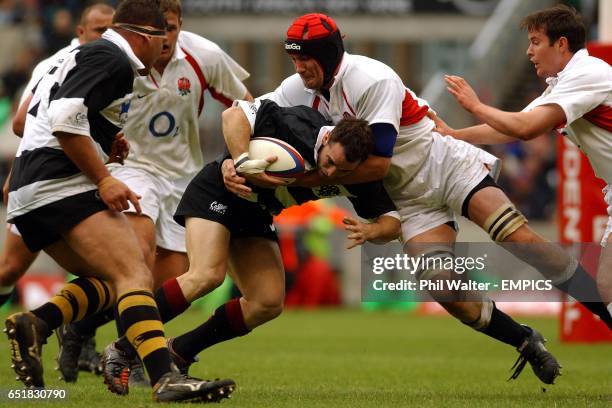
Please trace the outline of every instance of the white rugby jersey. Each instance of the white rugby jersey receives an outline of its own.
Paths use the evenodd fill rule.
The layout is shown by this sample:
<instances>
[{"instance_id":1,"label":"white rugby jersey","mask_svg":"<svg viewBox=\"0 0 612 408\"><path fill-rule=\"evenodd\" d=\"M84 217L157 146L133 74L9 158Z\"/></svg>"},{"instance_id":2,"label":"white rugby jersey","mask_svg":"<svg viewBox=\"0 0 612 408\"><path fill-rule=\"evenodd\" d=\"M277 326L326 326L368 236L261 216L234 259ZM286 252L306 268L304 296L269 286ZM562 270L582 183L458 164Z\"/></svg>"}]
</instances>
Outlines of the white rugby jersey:
<instances>
[{"instance_id":1,"label":"white rugby jersey","mask_svg":"<svg viewBox=\"0 0 612 408\"><path fill-rule=\"evenodd\" d=\"M64 153L54 132L65 132L90 137L101 159L106 161L115 137L127 119L134 77L144 66L134 54L127 41L113 30L107 30L100 40L81 46L69 53L63 62L52 67L35 87L29 108L23 136L14 162L9 188L8 221L42 206L97 188Z\"/></svg>"},{"instance_id":2,"label":"white rugby jersey","mask_svg":"<svg viewBox=\"0 0 612 408\"><path fill-rule=\"evenodd\" d=\"M391 68L379 61L364 56L354 55L345 52L339 69L329 90L329 101L318 91L306 88L297 73L284 80L275 91L262 96L257 99L271 99L281 106L290 106L305 105L316 109L335 124L345 117L354 117L366 120L371 124L378 123L387 123L393 125L398 132L398 136L394 149L388 178L393 183L386 183L391 194L394 187L401 188L421 166L426 158L432 143L431 132L436 125L426 115L429 108L427 102L419 98L408 88L403 83L401 79Z\"/></svg>"},{"instance_id":3,"label":"white rugby jersey","mask_svg":"<svg viewBox=\"0 0 612 408\"><path fill-rule=\"evenodd\" d=\"M21 105L27 97L31 95L34 88L43 76L56 64L60 64L62 61L69 53L80 45L78 38L73 38L68 46L61 49L51 56L39 62L32 71L32 75L21 96L19 105Z\"/></svg>"},{"instance_id":4,"label":"white rugby jersey","mask_svg":"<svg viewBox=\"0 0 612 408\"><path fill-rule=\"evenodd\" d=\"M204 166L200 144L198 118L204 106L204 93L207 89L213 97L229 107L234 99L243 99L247 91L242 81L250 75L237 63L214 43L193 33L181 31L178 40L174 55L161 76L154 68L149 76L137 78L134 84L134 97L130 110L130 116L124 132L130 144L130 153L125 163L129 166L140 168L171 179L189 179Z\"/></svg>"},{"instance_id":5,"label":"white rugby jersey","mask_svg":"<svg viewBox=\"0 0 612 408\"><path fill-rule=\"evenodd\" d=\"M587 156L597 176L603 179L608 184L612 184L612 67L603 60L589 56L585 48L575 53L564 69L557 76L546 79L549 85L542 95L530 103L523 111L529 111L538 106L550 104L558 104L566 114L566 123L558 125L562 134L571 139Z\"/></svg>"}]
</instances>

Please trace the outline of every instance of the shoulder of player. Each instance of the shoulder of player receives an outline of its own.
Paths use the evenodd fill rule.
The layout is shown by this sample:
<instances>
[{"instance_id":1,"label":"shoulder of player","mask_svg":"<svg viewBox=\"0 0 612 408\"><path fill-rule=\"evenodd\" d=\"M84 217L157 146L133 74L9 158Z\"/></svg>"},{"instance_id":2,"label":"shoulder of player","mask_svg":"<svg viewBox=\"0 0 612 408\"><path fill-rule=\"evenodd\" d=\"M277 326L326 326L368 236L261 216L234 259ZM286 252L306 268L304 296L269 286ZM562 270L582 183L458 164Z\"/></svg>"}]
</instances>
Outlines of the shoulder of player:
<instances>
[{"instance_id":1,"label":"shoulder of player","mask_svg":"<svg viewBox=\"0 0 612 408\"><path fill-rule=\"evenodd\" d=\"M180 31L177 45L184 51L193 57L197 61L200 66L204 67L214 65L226 54L216 43L196 34L186 31Z\"/></svg>"},{"instance_id":2,"label":"shoulder of player","mask_svg":"<svg viewBox=\"0 0 612 408\"><path fill-rule=\"evenodd\" d=\"M364 56L348 54L344 57L348 58L346 71L343 77L343 82L352 81L350 82L373 83L389 80L399 80L399 77L391 67L377 60Z\"/></svg>"},{"instance_id":3,"label":"shoulder of player","mask_svg":"<svg viewBox=\"0 0 612 408\"><path fill-rule=\"evenodd\" d=\"M580 64L577 64L572 67L563 71L559 75L559 83L574 83L578 84L595 83L603 84L603 83L612 81L612 68L609 64L602 60L591 56L588 56L582 60Z\"/></svg>"},{"instance_id":4,"label":"shoulder of player","mask_svg":"<svg viewBox=\"0 0 612 408\"><path fill-rule=\"evenodd\" d=\"M93 66L102 71L113 73L119 72L132 74L133 71L128 57L118 46L105 39L89 43L79 47L76 57L77 64L85 64Z\"/></svg>"},{"instance_id":5,"label":"shoulder of player","mask_svg":"<svg viewBox=\"0 0 612 408\"><path fill-rule=\"evenodd\" d=\"M343 90L349 99L355 102L360 99L366 91L376 88L383 87L380 89L404 89L403 82L393 70L382 62L366 57L354 55L350 55L350 60L341 81Z\"/></svg>"}]
</instances>

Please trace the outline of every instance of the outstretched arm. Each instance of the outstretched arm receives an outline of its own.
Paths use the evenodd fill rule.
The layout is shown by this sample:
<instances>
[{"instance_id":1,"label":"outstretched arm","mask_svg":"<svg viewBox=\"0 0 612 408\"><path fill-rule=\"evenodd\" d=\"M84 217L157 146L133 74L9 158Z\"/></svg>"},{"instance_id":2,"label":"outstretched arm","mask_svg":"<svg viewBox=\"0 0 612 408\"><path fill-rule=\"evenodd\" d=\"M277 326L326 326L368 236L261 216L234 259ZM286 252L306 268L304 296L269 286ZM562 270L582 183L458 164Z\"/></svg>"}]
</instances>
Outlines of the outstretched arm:
<instances>
[{"instance_id":1,"label":"outstretched arm","mask_svg":"<svg viewBox=\"0 0 612 408\"><path fill-rule=\"evenodd\" d=\"M465 132L471 131L476 133L475 137L481 140L501 140L499 134L522 140L529 140L549 131L565 123L566 119L565 113L559 105L553 104L541 105L528 112L506 112L482 103L470 85L462 77L446 75L445 80L449 91L463 108L474 115L488 127L475 127L463 129L459 131L459 138L465 137Z\"/></svg>"}]
</instances>

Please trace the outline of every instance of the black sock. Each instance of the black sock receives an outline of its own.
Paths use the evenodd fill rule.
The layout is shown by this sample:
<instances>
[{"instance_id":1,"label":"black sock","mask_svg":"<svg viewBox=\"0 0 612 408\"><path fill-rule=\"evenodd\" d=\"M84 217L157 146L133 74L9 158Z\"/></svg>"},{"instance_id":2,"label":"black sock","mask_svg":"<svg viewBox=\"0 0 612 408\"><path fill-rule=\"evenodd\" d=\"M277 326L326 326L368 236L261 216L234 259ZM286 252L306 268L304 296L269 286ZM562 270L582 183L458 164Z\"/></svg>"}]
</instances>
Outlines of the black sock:
<instances>
[{"instance_id":1,"label":"black sock","mask_svg":"<svg viewBox=\"0 0 612 408\"><path fill-rule=\"evenodd\" d=\"M154 296L160 315L162 322L166 323L186 310L190 306L185 297L175 277L164 282L162 286L155 291Z\"/></svg>"},{"instance_id":2,"label":"black sock","mask_svg":"<svg viewBox=\"0 0 612 408\"><path fill-rule=\"evenodd\" d=\"M581 303L585 307L594 314L598 316L612 329L612 318L601 298L594 278L579 265L571 278L564 282L555 286L568 294Z\"/></svg>"},{"instance_id":3,"label":"black sock","mask_svg":"<svg viewBox=\"0 0 612 408\"><path fill-rule=\"evenodd\" d=\"M131 344L135 348L145 367L151 381L151 385L155 385L164 374L170 372L171 359L167 348L162 324L152 293L146 290L133 290L122 294L117 301L117 306L122 325Z\"/></svg>"},{"instance_id":4,"label":"black sock","mask_svg":"<svg viewBox=\"0 0 612 408\"><path fill-rule=\"evenodd\" d=\"M187 360L193 360L198 353L214 344L247 334L251 331L245 325L240 304L239 299L233 299L216 309L213 315L204 323L193 330L175 338L172 343L173 350L182 357Z\"/></svg>"},{"instance_id":5,"label":"black sock","mask_svg":"<svg viewBox=\"0 0 612 408\"><path fill-rule=\"evenodd\" d=\"M106 310L99 312L87 317L80 321L73 323L72 325L76 332L80 335L90 337L95 335L97 328L115 319L115 313L114 308L110 308Z\"/></svg>"},{"instance_id":6,"label":"black sock","mask_svg":"<svg viewBox=\"0 0 612 408\"><path fill-rule=\"evenodd\" d=\"M531 333L530 329L516 322L509 316L495 307L494 305L489 325L485 328L481 330L483 333L500 341L518 348Z\"/></svg>"}]
</instances>

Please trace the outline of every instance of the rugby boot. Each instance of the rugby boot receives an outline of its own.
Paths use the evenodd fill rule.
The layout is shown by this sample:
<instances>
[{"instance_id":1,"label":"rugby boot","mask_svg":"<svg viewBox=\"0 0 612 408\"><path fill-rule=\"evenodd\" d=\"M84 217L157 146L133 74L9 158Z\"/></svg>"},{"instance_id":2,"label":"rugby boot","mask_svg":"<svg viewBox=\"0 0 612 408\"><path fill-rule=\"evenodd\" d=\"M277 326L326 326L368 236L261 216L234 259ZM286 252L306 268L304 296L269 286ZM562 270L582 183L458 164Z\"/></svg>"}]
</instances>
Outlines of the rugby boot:
<instances>
[{"instance_id":1,"label":"rugby boot","mask_svg":"<svg viewBox=\"0 0 612 408\"><path fill-rule=\"evenodd\" d=\"M80 354L78 360L78 365L79 371L83 371L92 373L98 376L102 374L101 355L96 349L95 335L87 340L83 346Z\"/></svg>"},{"instance_id":2,"label":"rugby boot","mask_svg":"<svg viewBox=\"0 0 612 408\"><path fill-rule=\"evenodd\" d=\"M211 381L196 379L173 371L165 374L159 380L153 387L153 400L160 402L219 402L225 398L230 398L236 386L234 381L229 379Z\"/></svg>"},{"instance_id":3,"label":"rugby boot","mask_svg":"<svg viewBox=\"0 0 612 408\"><path fill-rule=\"evenodd\" d=\"M12 367L17 375L16 379L21 381L26 387L31 388L33 387L40 388L44 387L42 356L42 347L46 342L49 332L46 323L30 312L23 312L13 314L7 318L5 323L6 327L5 331L8 337L11 351Z\"/></svg>"},{"instance_id":4,"label":"rugby boot","mask_svg":"<svg viewBox=\"0 0 612 408\"><path fill-rule=\"evenodd\" d=\"M188 375L189 368L193 363L198 361L197 357L192 360L188 360L179 355L173 348L173 344L174 338L167 338L167 347L170 353L172 361L176 366L181 374Z\"/></svg>"},{"instance_id":5,"label":"rugby boot","mask_svg":"<svg viewBox=\"0 0 612 408\"><path fill-rule=\"evenodd\" d=\"M136 358L130 360L130 365L129 386L136 387L150 387L150 383L146 376L145 372L144 367L140 358Z\"/></svg>"},{"instance_id":6,"label":"rugby boot","mask_svg":"<svg viewBox=\"0 0 612 408\"><path fill-rule=\"evenodd\" d=\"M104 350L102 354L102 367L104 382L109 390L114 393L121 395L127 395L129 392L129 380L132 363L132 358L124 351L116 347L116 343L110 343Z\"/></svg>"},{"instance_id":7,"label":"rugby boot","mask_svg":"<svg viewBox=\"0 0 612 408\"><path fill-rule=\"evenodd\" d=\"M61 325L55 332L58 340L59 349L57 357L58 369L63 380L67 382L76 382L78 377L79 365L79 357L81 354L85 343L88 341L89 337L78 334L72 324Z\"/></svg>"},{"instance_id":8,"label":"rugby boot","mask_svg":"<svg viewBox=\"0 0 612 408\"><path fill-rule=\"evenodd\" d=\"M546 341L540 333L534 329L528 327L532 332L517 349L520 354L517 360L511 369L515 369L509 380L516 379L521 373L527 362L531 365L533 371L538 378L545 384L554 384L555 379L562 374L560 371L561 367L555 357L545 348L544 344Z\"/></svg>"}]
</instances>

